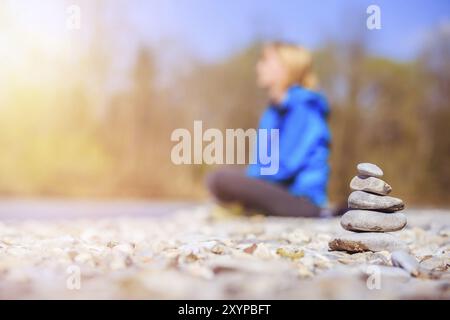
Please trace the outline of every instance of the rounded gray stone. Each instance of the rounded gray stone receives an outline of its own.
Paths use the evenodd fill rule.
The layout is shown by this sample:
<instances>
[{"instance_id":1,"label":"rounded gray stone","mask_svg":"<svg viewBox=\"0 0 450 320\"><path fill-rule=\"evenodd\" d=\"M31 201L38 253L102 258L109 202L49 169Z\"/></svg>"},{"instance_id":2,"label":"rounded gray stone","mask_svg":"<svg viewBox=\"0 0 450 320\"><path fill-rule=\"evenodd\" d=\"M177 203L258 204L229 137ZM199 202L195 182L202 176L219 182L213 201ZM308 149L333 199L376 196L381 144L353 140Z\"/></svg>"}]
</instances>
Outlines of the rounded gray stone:
<instances>
[{"instance_id":1,"label":"rounded gray stone","mask_svg":"<svg viewBox=\"0 0 450 320\"><path fill-rule=\"evenodd\" d=\"M360 210L352 210L347 212L342 216L341 221L341 226L345 229L350 231L369 232L389 232L401 230L405 227L407 223L407 219L405 215L401 213L388 213L372 211Z\"/></svg>"},{"instance_id":2,"label":"rounded gray stone","mask_svg":"<svg viewBox=\"0 0 450 320\"><path fill-rule=\"evenodd\" d=\"M350 188L355 191L364 191L373 193L381 195L387 195L392 191L392 187L384 181L380 179L375 177L361 176L355 176L350 183Z\"/></svg>"},{"instance_id":3,"label":"rounded gray stone","mask_svg":"<svg viewBox=\"0 0 450 320\"><path fill-rule=\"evenodd\" d=\"M329 242L329 248L334 251L344 251L352 253L370 251L374 252L383 251L407 250L407 247L405 243L396 237L388 233L377 233L369 232L367 233L347 233L335 238Z\"/></svg>"},{"instance_id":4,"label":"rounded gray stone","mask_svg":"<svg viewBox=\"0 0 450 320\"><path fill-rule=\"evenodd\" d=\"M383 175L383 171L377 165L369 163L361 163L357 165L357 169L360 175L378 177L382 177Z\"/></svg>"},{"instance_id":5,"label":"rounded gray stone","mask_svg":"<svg viewBox=\"0 0 450 320\"><path fill-rule=\"evenodd\" d=\"M420 267L419 262L416 260L417 259L407 252L402 250L400 250L392 252L391 257L392 265L403 269L409 273L414 276L419 276L420 272Z\"/></svg>"},{"instance_id":6,"label":"rounded gray stone","mask_svg":"<svg viewBox=\"0 0 450 320\"><path fill-rule=\"evenodd\" d=\"M388 212L392 212L399 211L404 209L404 204L401 199L389 196L382 196L369 193L362 191L355 191L350 194L348 201L348 207L354 209L372 210L376 210Z\"/></svg>"}]
</instances>

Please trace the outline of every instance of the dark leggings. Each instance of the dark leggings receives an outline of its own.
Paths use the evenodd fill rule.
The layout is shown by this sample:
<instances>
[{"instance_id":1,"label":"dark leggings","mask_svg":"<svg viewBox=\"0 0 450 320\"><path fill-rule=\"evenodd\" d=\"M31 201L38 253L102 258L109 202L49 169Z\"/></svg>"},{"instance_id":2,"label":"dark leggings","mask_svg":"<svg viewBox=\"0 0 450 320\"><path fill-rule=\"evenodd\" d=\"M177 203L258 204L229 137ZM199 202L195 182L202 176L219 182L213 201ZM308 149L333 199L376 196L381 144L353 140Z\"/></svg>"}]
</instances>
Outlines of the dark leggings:
<instances>
[{"instance_id":1,"label":"dark leggings","mask_svg":"<svg viewBox=\"0 0 450 320\"><path fill-rule=\"evenodd\" d=\"M287 189L277 184L253 178L247 177L243 171L230 169L223 169L207 175L207 187L212 194L219 202L226 203L238 203L248 210L254 210L269 215L278 216L301 217L319 217L321 209L310 202L307 198L295 196L289 193Z\"/></svg>"}]
</instances>

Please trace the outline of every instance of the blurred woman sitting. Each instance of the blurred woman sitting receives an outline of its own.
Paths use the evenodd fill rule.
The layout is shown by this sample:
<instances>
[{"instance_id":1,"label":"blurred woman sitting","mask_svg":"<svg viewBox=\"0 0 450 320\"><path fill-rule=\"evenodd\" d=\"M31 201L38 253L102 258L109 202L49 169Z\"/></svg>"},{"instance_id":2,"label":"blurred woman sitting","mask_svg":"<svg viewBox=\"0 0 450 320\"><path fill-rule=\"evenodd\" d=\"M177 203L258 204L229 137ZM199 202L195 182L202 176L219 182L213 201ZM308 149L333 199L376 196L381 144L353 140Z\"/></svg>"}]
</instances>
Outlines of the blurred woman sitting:
<instances>
[{"instance_id":1,"label":"blurred woman sitting","mask_svg":"<svg viewBox=\"0 0 450 320\"><path fill-rule=\"evenodd\" d=\"M304 48L289 44L274 43L265 46L256 67L258 84L268 93L269 105L263 114L259 124L260 129L279 129L279 170L273 175L261 175L261 169L265 166L258 161L254 164L250 164L245 173L237 170L224 169L214 172L207 177L207 186L212 195L221 203L236 203L248 210L275 216L292 216L315 217L326 215L329 211L321 209L327 205L327 185L329 177L328 158L329 154L330 134L327 123L328 105L326 99L320 94L314 91L317 81L312 69L312 55Z\"/></svg>"}]
</instances>

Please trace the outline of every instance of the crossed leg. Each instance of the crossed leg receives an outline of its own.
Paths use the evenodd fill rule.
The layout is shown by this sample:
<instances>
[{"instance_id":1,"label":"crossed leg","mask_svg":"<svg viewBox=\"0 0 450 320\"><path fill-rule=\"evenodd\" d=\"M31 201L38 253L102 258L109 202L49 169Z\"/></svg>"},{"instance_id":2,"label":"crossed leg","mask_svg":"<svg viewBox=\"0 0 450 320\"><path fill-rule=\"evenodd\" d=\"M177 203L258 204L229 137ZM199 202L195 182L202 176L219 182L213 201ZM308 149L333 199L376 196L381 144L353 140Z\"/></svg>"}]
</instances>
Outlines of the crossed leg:
<instances>
[{"instance_id":1,"label":"crossed leg","mask_svg":"<svg viewBox=\"0 0 450 320\"><path fill-rule=\"evenodd\" d=\"M255 210L268 215L294 217L319 217L321 209L312 203L306 198L292 195L286 188L276 184L246 176L244 172L238 170L228 169L222 169L214 172L208 175L206 183L209 190L216 200L223 203L238 203L250 210Z\"/></svg>"}]
</instances>

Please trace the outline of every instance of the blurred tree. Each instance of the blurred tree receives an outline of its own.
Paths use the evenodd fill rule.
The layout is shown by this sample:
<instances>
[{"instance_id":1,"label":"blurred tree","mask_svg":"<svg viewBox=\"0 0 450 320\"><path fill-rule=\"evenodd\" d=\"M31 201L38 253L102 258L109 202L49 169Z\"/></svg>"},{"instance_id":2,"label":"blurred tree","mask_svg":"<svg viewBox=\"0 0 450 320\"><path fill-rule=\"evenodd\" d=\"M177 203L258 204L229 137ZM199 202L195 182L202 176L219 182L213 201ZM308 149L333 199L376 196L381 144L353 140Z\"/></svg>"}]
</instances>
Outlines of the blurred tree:
<instances>
[{"instance_id":1,"label":"blurred tree","mask_svg":"<svg viewBox=\"0 0 450 320\"><path fill-rule=\"evenodd\" d=\"M423 134L427 136L426 147L429 152L427 165L424 169L424 174L428 179L421 182L422 186L427 186L427 188L423 188L428 197L429 201L433 203L448 203L448 196L450 193L450 136L448 132L450 120L450 32L449 23L442 25L430 35L421 55L419 59L420 76L422 89L425 98L422 103L422 108L420 114L422 122Z\"/></svg>"},{"instance_id":2,"label":"blurred tree","mask_svg":"<svg viewBox=\"0 0 450 320\"><path fill-rule=\"evenodd\" d=\"M167 75L165 87L158 85L161 57L172 49L165 46L153 49L143 46L136 52L123 86L112 87L109 82L115 53L111 39L105 36L106 19L102 10L94 11L94 20L98 22L90 39L84 44L88 50L83 51L80 45L70 61L58 61L58 68L52 59L30 62L36 69L37 77L0 78L5 85L0 88L0 145L4 151L0 161L0 190L1 194L142 196L149 197L206 197L202 179L209 165L177 166L171 162L170 151L174 144L170 140L171 132L177 128L192 129L193 120L203 120L205 128L255 128L268 100L255 84L255 65L262 45L258 41L218 62L206 63L191 57L183 57L188 69ZM330 126L332 133L330 198L333 203L344 202L349 192L348 184L355 171L356 163L366 161L378 163L385 169L386 179L394 186L394 194L406 200L408 204L450 204L450 136L447 131L450 120L450 39L448 24L433 32L415 61L401 62L370 55L365 49L363 38L356 37L353 42L329 42L315 53L321 88L331 104ZM41 51L37 57L46 57Z\"/></svg>"}]
</instances>

